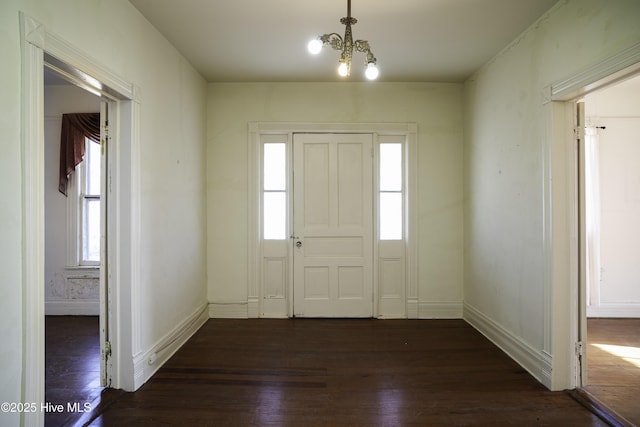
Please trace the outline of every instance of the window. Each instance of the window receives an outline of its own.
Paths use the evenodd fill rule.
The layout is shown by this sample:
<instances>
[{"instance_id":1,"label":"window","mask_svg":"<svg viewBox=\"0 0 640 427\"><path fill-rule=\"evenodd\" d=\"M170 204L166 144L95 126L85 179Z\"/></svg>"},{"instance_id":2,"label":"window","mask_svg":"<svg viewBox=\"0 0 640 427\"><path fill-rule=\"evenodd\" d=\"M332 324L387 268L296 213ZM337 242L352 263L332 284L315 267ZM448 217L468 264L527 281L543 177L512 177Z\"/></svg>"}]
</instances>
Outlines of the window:
<instances>
[{"instance_id":1,"label":"window","mask_svg":"<svg viewBox=\"0 0 640 427\"><path fill-rule=\"evenodd\" d=\"M101 191L101 145L85 138L86 149L84 159L77 167L71 178L69 192L70 212L77 213L75 224L72 228L73 236L68 236L76 242L72 249L72 265L89 266L100 264L101 218L101 205L100 201Z\"/></svg>"},{"instance_id":2,"label":"window","mask_svg":"<svg viewBox=\"0 0 640 427\"><path fill-rule=\"evenodd\" d=\"M403 147L401 143L380 143L380 168L379 172L380 180L379 202L380 206L379 211L379 227L380 240L402 240L403 236L403 158L402 149Z\"/></svg>"},{"instance_id":3,"label":"window","mask_svg":"<svg viewBox=\"0 0 640 427\"><path fill-rule=\"evenodd\" d=\"M287 216L286 211L286 143L264 143L263 148L263 235L265 240L282 240L287 238L286 227L286 220Z\"/></svg>"}]
</instances>

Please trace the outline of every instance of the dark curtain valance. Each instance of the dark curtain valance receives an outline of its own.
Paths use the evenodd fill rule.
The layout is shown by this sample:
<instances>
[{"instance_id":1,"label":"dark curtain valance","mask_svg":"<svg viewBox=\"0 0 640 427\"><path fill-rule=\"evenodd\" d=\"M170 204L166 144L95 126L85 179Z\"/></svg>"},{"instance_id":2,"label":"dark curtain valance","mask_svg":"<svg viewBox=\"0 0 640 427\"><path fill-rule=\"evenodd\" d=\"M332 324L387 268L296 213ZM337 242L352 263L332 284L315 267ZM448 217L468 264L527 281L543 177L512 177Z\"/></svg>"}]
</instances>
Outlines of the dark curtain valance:
<instances>
[{"instance_id":1,"label":"dark curtain valance","mask_svg":"<svg viewBox=\"0 0 640 427\"><path fill-rule=\"evenodd\" d=\"M77 113L75 114L63 114L61 134L60 153L59 191L67 196L67 186L70 174L83 159L85 152L85 137L97 143L100 143L100 113Z\"/></svg>"}]
</instances>

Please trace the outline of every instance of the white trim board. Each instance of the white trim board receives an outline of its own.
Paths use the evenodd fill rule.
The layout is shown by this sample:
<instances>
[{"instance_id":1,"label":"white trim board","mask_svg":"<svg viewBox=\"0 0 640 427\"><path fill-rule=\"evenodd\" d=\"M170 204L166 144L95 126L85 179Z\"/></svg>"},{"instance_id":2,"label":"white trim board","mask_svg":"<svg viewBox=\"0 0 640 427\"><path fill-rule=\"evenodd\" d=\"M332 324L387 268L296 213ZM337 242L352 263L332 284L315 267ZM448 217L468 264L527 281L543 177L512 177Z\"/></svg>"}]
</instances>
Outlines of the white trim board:
<instances>
[{"instance_id":1,"label":"white trim board","mask_svg":"<svg viewBox=\"0 0 640 427\"><path fill-rule=\"evenodd\" d=\"M418 319L463 319L463 301L448 301L446 302L418 302Z\"/></svg>"},{"instance_id":2,"label":"white trim board","mask_svg":"<svg viewBox=\"0 0 640 427\"><path fill-rule=\"evenodd\" d=\"M513 359L539 381L547 387L551 389L551 380L552 358L548 353L537 351L521 339L488 317L471 305L465 303L464 308L463 319L476 329Z\"/></svg>"},{"instance_id":3,"label":"white trim board","mask_svg":"<svg viewBox=\"0 0 640 427\"><path fill-rule=\"evenodd\" d=\"M99 316L99 300L92 301L82 300L62 300L58 301L54 300L45 301L45 316L60 316L64 315L81 316Z\"/></svg>"},{"instance_id":4,"label":"white trim board","mask_svg":"<svg viewBox=\"0 0 640 427\"><path fill-rule=\"evenodd\" d=\"M134 387L137 389L150 379L155 372L179 349L205 324L208 319L208 315L207 304L204 304L195 311L160 339L150 348L144 352L137 354L134 358Z\"/></svg>"},{"instance_id":5,"label":"white trim board","mask_svg":"<svg viewBox=\"0 0 640 427\"><path fill-rule=\"evenodd\" d=\"M550 92L551 99L557 101L569 101L614 83L625 79L640 69L640 42L618 53L599 62L595 63L581 71L567 78L552 84Z\"/></svg>"},{"instance_id":6,"label":"white trim board","mask_svg":"<svg viewBox=\"0 0 640 427\"><path fill-rule=\"evenodd\" d=\"M248 302L211 302L208 305L209 318L214 318L239 319L244 319L248 318Z\"/></svg>"},{"instance_id":7,"label":"white trim board","mask_svg":"<svg viewBox=\"0 0 640 427\"><path fill-rule=\"evenodd\" d=\"M608 303L606 304L601 304L598 306L587 306L587 318L640 318L640 303Z\"/></svg>"}]
</instances>

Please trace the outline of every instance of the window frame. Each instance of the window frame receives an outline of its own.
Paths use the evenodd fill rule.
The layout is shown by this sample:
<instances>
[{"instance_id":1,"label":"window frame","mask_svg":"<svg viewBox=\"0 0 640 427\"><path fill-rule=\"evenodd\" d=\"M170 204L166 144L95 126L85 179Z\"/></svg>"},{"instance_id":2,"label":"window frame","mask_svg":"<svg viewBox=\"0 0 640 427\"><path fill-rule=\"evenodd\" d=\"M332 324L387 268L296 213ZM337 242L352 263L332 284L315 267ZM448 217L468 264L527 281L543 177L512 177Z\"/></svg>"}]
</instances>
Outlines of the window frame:
<instances>
[{"instance_id":1,"label":"window frame","mask_svg":"<svg viewBox=\"0 0 640 427\"><path fill-rule=\"evenodd\" d=\"M405 176L406 172L405 153L405 141L390 141L388 142L378 141L377 148L379 153L377 165L378 183L378 192L377 196L378 208L377 212L378 216L378 226L377 235L379 241L404 241L405 237L405 228L406 223L405 212L406 198L405 191L406 187ZM384 189L382 184L383 180L382 174L383 164L382 147L385 145L396 145L400 147L400 185L399 189L392 190L388 189ZM382 202L383 194L395 194L400 196L400 210L399 214L400 220L400 237L386 238L383 234L383 214Z\"/></svg>"},{"instance_id":2,"label":"window frame","mask_svg":"<svg viewBox=\"0 0 640 427\"><path fill-rule=\"evenodd\" d=\"M261 239L267 241L284 241L290 238L290 224L289 201L290 196L289 181L289 155L290 149L288 141L272 141L268 140L261 142L261 154L260 159L261 165L260 169L261 195L261 207L262 211L261 218ZM267 189L265 183L266 160L265 151L265 146L270 145L282 145L284 158L283 167L285 168L284 173L284 181L282 189ZM280 238L268 238L267 235L265 216L265 210L266 194L279 194L284 195L284 204L283 209L285 215L283 227L284 233Z\"/></svg>"},{"instance_id":3,"label":"window frame","mask_svg":"<svg viewBox=\"0 0 640 427\"><path fill-rule=\"evenodd\" d=\"M89 156L88 149L85 149L85 157L76 167L69 177L68 187L67 208L67 263L68 267L86 267L99 268L101 262L99 258L95 260L86 259L84 255L84 240L86 235L85 224L85 215L87 208L88 201L101 201L101 194L87 194L88 167L87 157ZM90 144L96 144L95 142L85 138L85 143L88 148ZM101 169L102 165L102 158L98 163ZM102 170L99 175L102 179Z\"/></svg>"}]
</instances>

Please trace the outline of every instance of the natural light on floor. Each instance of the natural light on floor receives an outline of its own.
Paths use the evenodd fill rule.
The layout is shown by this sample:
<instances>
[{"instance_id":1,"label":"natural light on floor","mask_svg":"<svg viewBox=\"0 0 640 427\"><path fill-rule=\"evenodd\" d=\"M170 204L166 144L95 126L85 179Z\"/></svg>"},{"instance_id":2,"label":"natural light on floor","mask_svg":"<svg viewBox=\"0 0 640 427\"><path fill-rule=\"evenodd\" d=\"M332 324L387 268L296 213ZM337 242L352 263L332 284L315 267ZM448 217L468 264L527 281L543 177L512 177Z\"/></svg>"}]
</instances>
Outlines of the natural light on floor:
<instances>
[{"instance_id":1,"label":"natural light on floor","mask_svg":"<svg viewBox=\"0 0 640 427\"><path fill-rule=\"evenodd\" d=\"M619 357L635 366L640 368L640 348L636 347L602 344L596 344L592 344L592 345L615 356Z\"/></svg>"}]
</instances>

